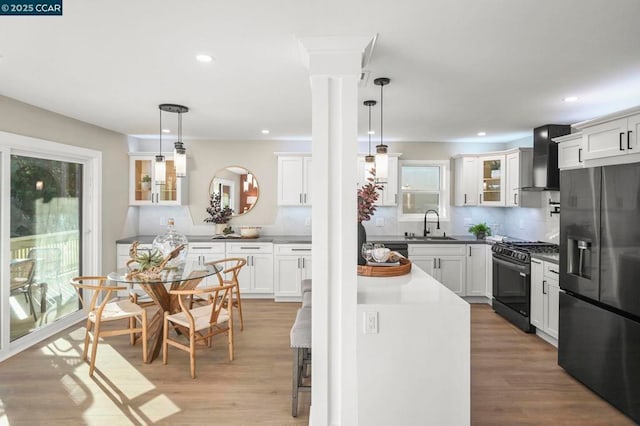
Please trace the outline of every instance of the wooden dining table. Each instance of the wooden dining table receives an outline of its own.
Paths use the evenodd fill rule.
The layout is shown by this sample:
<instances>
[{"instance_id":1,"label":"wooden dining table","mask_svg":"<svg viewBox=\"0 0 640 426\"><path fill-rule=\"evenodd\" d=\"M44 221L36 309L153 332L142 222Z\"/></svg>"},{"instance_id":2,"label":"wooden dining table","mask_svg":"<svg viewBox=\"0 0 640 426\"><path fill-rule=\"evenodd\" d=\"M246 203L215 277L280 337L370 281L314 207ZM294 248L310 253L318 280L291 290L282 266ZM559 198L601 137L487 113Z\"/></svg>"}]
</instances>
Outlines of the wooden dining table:
<instances>
[{"instance_id":1,"label":"wooden dining table","mask_svg":"<svg viewBox=\"0 0 640 426\"><path fill-rule=\"evenodd\" d=\"M181 311L177 295L169 295L169 290L187 290L194 289L205 278L221 272L222 266L207 265L196 262L188 262L177 269L166 269L161 272L159 279L145 280L135 276L131 278L129 269L123 268L108 274L108 279L114 282L141 287L150 297L159 309L157 311L148 323L148 350L147 363L152 362L160 354L163 336L163 323L164 311L173 314Z\"/></svg>"}]
</instances>

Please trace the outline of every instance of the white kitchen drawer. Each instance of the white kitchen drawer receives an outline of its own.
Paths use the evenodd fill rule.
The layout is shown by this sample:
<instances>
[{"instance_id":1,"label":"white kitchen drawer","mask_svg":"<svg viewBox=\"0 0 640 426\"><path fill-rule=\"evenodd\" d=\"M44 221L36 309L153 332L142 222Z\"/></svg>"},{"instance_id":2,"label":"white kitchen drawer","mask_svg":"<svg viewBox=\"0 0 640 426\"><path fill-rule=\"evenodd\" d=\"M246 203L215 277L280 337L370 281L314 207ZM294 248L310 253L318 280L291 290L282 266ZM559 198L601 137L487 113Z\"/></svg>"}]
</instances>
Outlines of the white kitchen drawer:
<instances>
[{"instance_id":1,"label":"white kitchen drawer","mask_svg":"<svg viewBox=\"0 0 640 426\"><path fill-rule=\"evenodd\" d=\"M466 245L448 244L409 244L408 249L409 259L413 256L439 256L437 257L446 256L465 256L466 250L465 251Z\"/></svg>"},{"instance_id":2,"label":"white kitchen drawer","mask_svg":"<svg viewBox=\"0 0 640 426\"><path fill-rule=\"evenodd\" d=\"M273 253L273 243L261 243L239 242L229 243L229 241L226 245L226 254L240 254L263 253Z\"/></svg>"},{"instance_id":3,"label":"white kitchen drawer","mask_svg":"<svg viewBox=\"0 0 640 426\"><path fill-rule=\"evenodd\" d=\"M203 254L201 255L210 254L218 254L225 255L225 243L189 243L188 248L189 255L194 254Z\"/></svg>"},{"instance_id":4,"label":"white kitchen drawer","mask_svg":"<svg viewBox=\"0 0 640 426\"><path fill-rule=\"evenodd\" d=\"M559 265L557 265L553 263L548 262L544 262L544 276L553 279L558 280L559 278Z\"/></svg>"},{"instance_id":5,"label":"white kitchen drawer","mask_svg":"<svg viewBox=\"0 0 640 426\"><path fill-rule=\"evenodd\" d=\"M275 255L310 255L313 247L309 244L275 244Z\"/></svg>"}]
</instances>

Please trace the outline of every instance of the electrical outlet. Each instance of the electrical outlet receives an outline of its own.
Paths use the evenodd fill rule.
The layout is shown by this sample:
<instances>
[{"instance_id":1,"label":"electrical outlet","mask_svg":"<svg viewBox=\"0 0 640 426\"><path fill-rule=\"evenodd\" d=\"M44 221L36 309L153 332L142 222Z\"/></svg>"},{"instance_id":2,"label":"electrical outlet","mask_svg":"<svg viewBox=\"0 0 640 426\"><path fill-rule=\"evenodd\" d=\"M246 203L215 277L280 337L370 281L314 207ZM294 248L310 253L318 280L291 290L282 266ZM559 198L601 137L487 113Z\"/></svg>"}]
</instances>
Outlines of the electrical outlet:
<instances>
[{"instance_id":1,"label":"electrical outlet","mask_svg":"<svg viewBox=\"0 0 640 426\"><path fill-rule=\"evenodd\" d=\"M376 227L383 227L384 225L384 218L376 218L376 223L375 221Z\"/></svg>"},{"instance_id":2,"label":"electrical outlet","mask_svg":"<svg viewBox=\"0 0 640 426\"><path fill-rule=\"evenodd\" d=\"M364 334L378 334L378 312L364 312Z\"/></svg>"}]
</instances>

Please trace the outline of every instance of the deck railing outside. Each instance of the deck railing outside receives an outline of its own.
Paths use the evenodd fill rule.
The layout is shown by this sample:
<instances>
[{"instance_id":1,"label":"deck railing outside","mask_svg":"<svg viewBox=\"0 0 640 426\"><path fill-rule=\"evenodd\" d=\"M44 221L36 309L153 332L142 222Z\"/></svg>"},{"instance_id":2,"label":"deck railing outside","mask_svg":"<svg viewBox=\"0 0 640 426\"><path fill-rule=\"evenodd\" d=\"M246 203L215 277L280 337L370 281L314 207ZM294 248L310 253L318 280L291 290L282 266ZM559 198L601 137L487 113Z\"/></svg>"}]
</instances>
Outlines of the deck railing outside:
<instances>
[{"instance_id":1,"label":"deck railing outside","mask_svg":"<svg viewBox=\"0 0 640 426\"><path fill-rule=\"evenodd\" d=\"M28 258L30 250L34 248L58 248L61 253L60 275L65 276L68 274L79 274L79 263L80 243L78 231L66 231L53 233L11 238L11 259L17 259Z\"/></svg>"}]
</instances>

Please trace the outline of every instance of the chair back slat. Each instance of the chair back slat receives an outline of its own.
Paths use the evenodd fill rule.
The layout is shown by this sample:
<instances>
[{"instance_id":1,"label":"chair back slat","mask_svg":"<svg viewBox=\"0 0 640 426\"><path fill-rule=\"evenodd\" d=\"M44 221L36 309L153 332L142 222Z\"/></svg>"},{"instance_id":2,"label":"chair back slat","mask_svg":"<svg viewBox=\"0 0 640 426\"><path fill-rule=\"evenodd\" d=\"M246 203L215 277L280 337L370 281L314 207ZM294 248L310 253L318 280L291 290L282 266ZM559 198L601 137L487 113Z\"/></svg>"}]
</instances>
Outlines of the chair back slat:
<instances>
[{"instance_id":1,"label":"chair back slat","mask_svg":"<svg viewBox=\"0 0 640 426\"><path fill-rule=\"evenodd\" d=\"M222 272L223 274L227 274L231 273L231 281L236 284L238 284L238 277L241 269L245 266L247 262L245 258L226 258L218 260L205 263L213 266L222 265L224 270ZM219 273L218 277L220 281L220 285L223 285L222 279Z\"/></svg>"}]
</instances>

